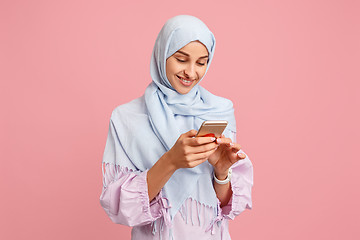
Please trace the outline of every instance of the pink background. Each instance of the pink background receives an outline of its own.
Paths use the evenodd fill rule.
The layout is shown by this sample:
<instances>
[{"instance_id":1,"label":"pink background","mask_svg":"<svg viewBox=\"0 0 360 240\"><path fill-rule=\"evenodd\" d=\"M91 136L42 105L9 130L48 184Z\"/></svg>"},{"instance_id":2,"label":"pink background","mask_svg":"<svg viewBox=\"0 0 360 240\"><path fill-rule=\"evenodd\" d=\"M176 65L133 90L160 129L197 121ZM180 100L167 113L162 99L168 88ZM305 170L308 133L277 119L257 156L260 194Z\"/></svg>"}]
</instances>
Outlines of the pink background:
<instances>
[{"instance_id":1,"label":"pink background","mask_svg":"<svg viewBox=\"0 0 360 240\"><path fill-rule=\"evenodd\" d=\"M130 228L112 223L99 204L102 183L101 164L111 110L117 106L142 95L150 80L149 69L150 56L156 36L167 19L178 14L192 14L202 19L214 33L217 39L217 47L213 63L202 85L215 94L232 99L235 105L238 128L238 140L253 161L255 172L253 194L253 210L244 212L231 223L230 228L233 239L360 239L359 123L360 96L360 26L359 1L312 0L292 1L167 1L61 1L31 1L1 0L0 5L0 105L1 109L0 128L0 239L130 239Z\"/></svg>"}]
</instances>

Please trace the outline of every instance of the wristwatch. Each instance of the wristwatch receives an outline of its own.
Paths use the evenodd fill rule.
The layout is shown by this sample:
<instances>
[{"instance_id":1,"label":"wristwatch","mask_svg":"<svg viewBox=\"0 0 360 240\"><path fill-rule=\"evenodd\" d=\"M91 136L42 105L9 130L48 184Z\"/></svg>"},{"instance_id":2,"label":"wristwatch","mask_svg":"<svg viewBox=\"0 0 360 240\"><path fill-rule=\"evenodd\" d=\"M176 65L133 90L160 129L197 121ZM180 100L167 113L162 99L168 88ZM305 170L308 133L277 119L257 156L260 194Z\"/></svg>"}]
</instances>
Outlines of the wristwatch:
<instances>
[{"instance_id":1,"label":"wristwatch","mask_svg":"<svg viewBox=\"0 0 360 240\"><path fill-rule=\"evenodd\" d=\"M227 178L223 180L220 180L216 178L215 173L214 174L214 178L215 182L217 182L219 184L224 184L228 183L231 179L232 170L233 169L229 168Z\"/></svg>"}]
</instances>

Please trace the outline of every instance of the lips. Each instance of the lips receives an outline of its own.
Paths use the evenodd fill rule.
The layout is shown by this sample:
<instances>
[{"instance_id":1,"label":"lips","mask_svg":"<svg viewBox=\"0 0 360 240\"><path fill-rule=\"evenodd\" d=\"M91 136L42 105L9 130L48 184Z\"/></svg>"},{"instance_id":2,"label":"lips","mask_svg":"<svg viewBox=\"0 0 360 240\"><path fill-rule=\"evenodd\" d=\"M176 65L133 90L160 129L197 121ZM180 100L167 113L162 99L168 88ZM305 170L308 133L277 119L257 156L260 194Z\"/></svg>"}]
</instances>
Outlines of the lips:
<instances>
[{"instance_id":1,"label":"lips","mask_svg":"<svg viewBox=\"0 0 360 240\"><path fill-rule=\"evenodd\" d=\"M194 81L195 80L191 80L185 79L177 75L176 75L180 81L184 86L191 86Z\"/></svg>"}]
</instances>

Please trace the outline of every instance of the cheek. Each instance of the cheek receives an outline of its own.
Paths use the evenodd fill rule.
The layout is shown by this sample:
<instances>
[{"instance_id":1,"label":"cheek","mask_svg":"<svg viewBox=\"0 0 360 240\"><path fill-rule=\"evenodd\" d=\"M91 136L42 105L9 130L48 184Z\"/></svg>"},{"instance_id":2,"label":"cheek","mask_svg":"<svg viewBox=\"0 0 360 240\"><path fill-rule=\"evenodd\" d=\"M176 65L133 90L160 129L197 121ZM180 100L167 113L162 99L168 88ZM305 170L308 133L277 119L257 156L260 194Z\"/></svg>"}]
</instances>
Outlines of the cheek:
<instances>
[{"instance_id":1,"label":"cheek","mask_svg":"<svg viewBox=\"0 0 360 240\"><path fill-rule=\"evenodd\" d=\"M172 76L177 73L178 69L178 67L176 63L173 63L175 62L171 59L172 60L168 59L166 63L166 74L168 78Z\"/></svg>"},{"instance_id":2,"label":"cheek","mask_svg":"<svg viewBox=\"0 0 360 240\"><path fill-rule=\"evenodd\" d=\"M201 79L204 75L206 71L206 67L202 68L199 72L199 79Z\"/></svg>"},{"instance_id":3,"label":"cheek","mask_svg":"<svg viewBox=\"0 0 360 240\"><path fill-rule=\"evenodd\" d=\"M166 63L166 75L169 81L171 81L171 77L172 73L171 65L168 60Z\"/></svg>"}]
</instances>

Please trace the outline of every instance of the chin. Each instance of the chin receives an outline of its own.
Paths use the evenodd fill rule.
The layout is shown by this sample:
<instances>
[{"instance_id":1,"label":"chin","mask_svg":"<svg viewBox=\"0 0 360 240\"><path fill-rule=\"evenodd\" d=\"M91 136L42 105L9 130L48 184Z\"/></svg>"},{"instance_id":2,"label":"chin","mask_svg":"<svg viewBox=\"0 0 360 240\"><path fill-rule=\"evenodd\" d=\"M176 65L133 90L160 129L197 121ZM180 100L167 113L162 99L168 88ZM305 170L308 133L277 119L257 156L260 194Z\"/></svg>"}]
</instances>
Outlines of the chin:
<instances>
[{"instance_id":1,"label":"chin","mask_svg":"<svg viewBox=\"0 0 360 240\"><path fill-rule=\"evenodd\" d=\"M179 94L184 95L188 93L189 92L190 92L190 90L188 91L178 91Z\"/></svg>"},{"instance_id":2,"label":"chin","mask_svg":"<svg viewBox=\"0 0 360 240\"><path fill-rule=\"evenodd\" d=\"M190 92L192 89L196 84L195 85L185 89L181 87L181 88L174 89L178 92L178 93L184 95Z\"/></svg>"},{"instance_id":3,"label":"chin","mask_svg":"<svg viewBox=\"0 0 360 240\"><path fill-rule=\"evenodd\" d=\"M189 86L184 86L178 81L177 76L174 80L176 81L170 81L171 84L176 91L178 93L182 95L184 95L190 92L193 88L199 81L197 80Z\"/></svg>"}]
</instances>

